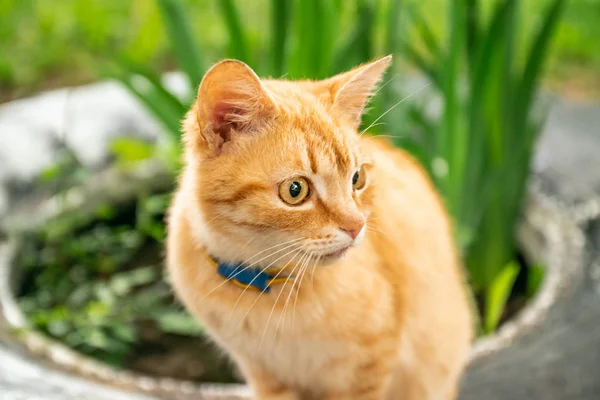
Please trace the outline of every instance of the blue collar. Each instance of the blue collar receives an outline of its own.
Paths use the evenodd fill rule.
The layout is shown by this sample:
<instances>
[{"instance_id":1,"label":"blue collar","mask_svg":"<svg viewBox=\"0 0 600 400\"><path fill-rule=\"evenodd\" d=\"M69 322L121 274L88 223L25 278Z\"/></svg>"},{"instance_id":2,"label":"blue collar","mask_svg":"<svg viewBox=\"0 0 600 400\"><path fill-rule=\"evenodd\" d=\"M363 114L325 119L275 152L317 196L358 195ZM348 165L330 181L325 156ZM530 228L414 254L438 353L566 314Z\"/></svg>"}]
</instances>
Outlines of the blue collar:
<instances>
[{"instance_id":1,"label":"blue collar","mask_svg":"<svg viewBox=\"0 0 600 400\"><path fill-rule=\"evenodd\" d=\"M242 263L236 263L218 262L212 257L205 252L205 254L210 263L217 268L217 273L227 280L245 289L251 289L269 293L272 285L286 282L293 279L293 276L280 276L283 269L277 268L270 268L266 270L259 268L248 267Z\"/></svg>"}]
</instances>

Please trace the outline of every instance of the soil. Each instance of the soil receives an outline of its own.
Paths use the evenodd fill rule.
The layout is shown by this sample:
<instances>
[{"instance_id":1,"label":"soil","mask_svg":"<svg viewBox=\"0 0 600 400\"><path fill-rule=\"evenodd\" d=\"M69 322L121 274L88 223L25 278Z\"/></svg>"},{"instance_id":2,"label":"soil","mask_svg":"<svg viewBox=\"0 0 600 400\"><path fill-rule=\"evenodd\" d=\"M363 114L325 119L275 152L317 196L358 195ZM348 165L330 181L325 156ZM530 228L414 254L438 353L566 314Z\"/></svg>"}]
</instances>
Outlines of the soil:
<instances>
[{"instance_id":1,"label":"soil","mask_svg":"<svg viewBox=\"0 0 600 400\"><path fill-rule=\"evenodd\" d=\"M125 361L124 366L129 369L153 376L168 377L185 380L219 383L231 383L242 382L241 377L234 369L234 365L223 352L207 339L199 340L195 338L175 335L165 334L152 324L141 323L145 326L140 327L141 337L141 342Z\"/></svg>"}]
</instances>

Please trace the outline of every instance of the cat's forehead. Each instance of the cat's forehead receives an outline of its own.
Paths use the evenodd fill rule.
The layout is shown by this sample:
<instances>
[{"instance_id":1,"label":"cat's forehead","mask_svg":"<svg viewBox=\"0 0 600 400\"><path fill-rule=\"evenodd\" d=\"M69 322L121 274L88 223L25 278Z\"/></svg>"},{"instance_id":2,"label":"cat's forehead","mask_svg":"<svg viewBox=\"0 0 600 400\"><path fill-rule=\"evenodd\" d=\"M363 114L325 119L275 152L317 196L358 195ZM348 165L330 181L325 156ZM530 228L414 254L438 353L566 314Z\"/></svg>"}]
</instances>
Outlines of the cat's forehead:
<instances>
[{"instance_id":1,"label":"cat's forehead","mask_svg":"<svg viewBox=\"0 0 600 400\"><path fill-rule=\"evenodd\" d=\"M289 168L291 161L296 169L300 167L313 173L320 175L334 171L343 172L356 168L359 162L360 152L357 133L346 121L339 118L318 96L318 92L310 90L312 86L294 82L276 82L269 88L279 107L279 114L276 125L278 144L290 158L284 164Z\"/></svg>"},{"instance_id":2,"label":"cat's forehead","mask_svg":"<svg viewBox=\"0 0 600 400\"><path fill-rule=\"evenodd\" d=\"M303 172L315 176L333 176L346 175L359 165L361 154L356 142L353 138L354 134L334 125L327 125L311 123L296 123L282 127L276 147L281 151L278 155L279 160L274 164L284 175L296 172Z\"/></svg>"}]
</instances>

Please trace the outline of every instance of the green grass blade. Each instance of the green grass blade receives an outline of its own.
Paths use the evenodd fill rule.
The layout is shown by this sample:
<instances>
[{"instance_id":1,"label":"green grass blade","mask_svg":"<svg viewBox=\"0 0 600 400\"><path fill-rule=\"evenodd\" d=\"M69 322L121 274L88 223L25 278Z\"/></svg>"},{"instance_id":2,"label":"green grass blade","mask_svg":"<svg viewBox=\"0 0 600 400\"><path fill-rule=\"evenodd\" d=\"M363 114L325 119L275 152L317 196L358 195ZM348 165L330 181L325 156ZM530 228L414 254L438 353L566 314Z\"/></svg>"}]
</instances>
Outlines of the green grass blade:
<instances>
[{"instance_id":1,"label":"green grass blade","mask_svg":"<svg viewBox=\"0 0 600 400\"><path fill-rule=\"evenodd\" d=\"M468 145L469 165L465 172L464 179L464 189L467 194L461 204L461 215L463 215L463 221L469 230L475 231L488 202L487 191L481 190L485 183L483 180L492 172L487 169L492 160L488 156L492 143L493 132L497 127L488 128L490 117L486 112L486 99L495 97L491 92L502 88L502 84L494 86L494 81L491 77L495 70L499 55L498 48L500 48L506 27L507 15L509 11L508 2L504 2L497 7L493 14L489 27L484 35L478 40L479 46L476 56L470 61L471 79L469 103L469 141ZM468 195L468 192L480 194L478 196Z\"/></svg>"},{"instance_id":2,"label":"green grass blade","mask_svg":"<svg viewBox=\"0 0 600 400\"><path fill-rule=\"evenodd\" d=\"M422 107L415 106L410 106L407 113L410 120L416 127L420 128L422 132L421 145L429 156L425 164L429 167L431 166L433 151L434 153L434 137L436 133L434 124L425 114Z\"/></svg>"},{"instance_id":3,"label":"green grass blade","mask_svg":"<svg viewBox=\"0 0 600 400\"><path fill-rule=\"evenodd\" d=\"M561 16L565 5L565 0L555 0L551 5L543 20L543 24L534 40L528 55L522 79L519 85L518 92L517 119L516 123L523 127L525 126L538 80L548 53L548 48ZM529 137L528 142L534 141L532 137Z\"/></svg>"},{"instance_id":4,"label":"green grass blade","mask_svg":"<svg viewBox=\"0 0 600 400\"><path fill-rule=\"evenodd\" d=\"M288 37L289 16L294 3L289 0L272 0L271 19L272 34L271 41L272 45L271 52L271 62L272 60L271 73L273 77L280 77L284 74L286 45Z\"/></svg>"},{"instance_id":5,"label":"green grass blade","mask_svg":"<svg viewBox=\"0 0 600 400\"><path fill-rule=\"evenodd\" d=\"M333 52L335 40L335 35L339 27L339 12L335 7L331 0L322 0L315 3L316 14L319 15L321 29L314 45L318 45L319 53L318 58L318 62L315 68L318 72L316 77L321 79L329 76L333 61Z\"/></svg>"},{"instance_id":6,"label":"green grass blade","mask_svg":"<svg viewBox=\"0 0 600 400\"><path fill-rule=\"evenodd\" d=\"M486 291L485 302L484 325L484 329L486 333L493 332L497 327L499 323L520 269L519 265L515 262L511 262L505 266Z\"/></svg>"},{"instance_id":7,"label":"green grass blade","mask_svg":"<svg viewBox=\"0 0 600 400\"><path fill-rule=\"evenodd\" d=\"M425 58L413 45L408 42L403 42L403 51L406 57L420 69L434 84L438 88L442 88L443 84L439 75L438 69L434 63L426 60Z\"/></svg>"},{"instance_id":8,"label":"green grass blade","mask_svg":"<svg viewBox=\"0 0 600 400\"><path fill-rule=\"evenodd\" d=\"M372 8L365 6L361 3L357 8L356 23L352 28L348 35L335 53L333 60L333 67L332 72L337 73L345 71L356 65L369 60L370 48L368 40L369 32L373 24L373 19Z\"/></svg>"},{"instance_id":9,"label":"green grass blade","mask_svg":"<svg viewBox=\"0 0 600 400\"><path fill-rule=\"evenodd\" d=\"M232 0L220 0L218 2L229 33L229 52L228 56L239 60L248 63L250 62L248 55L248 44L247 37L242 26L238 10L236 6Z\"/></svg>"},{"instance_id":10,"label":"green grass blade","mask_svg":"<svg viewBox=\"0 0 600 400\"><path fill-rule=\"evenodd\" d=\"M173 48L178 64L188 77L190 84L193 88L197 88L203 76L205 69L202 57L202 50L199 44L195 39L188 19L186 13L180 0L157 0L158 5L168 34L170 39L170 43Z\"/></svg>"},{"instance_id":11,"label":"green grass blade","mask_svg":"<svg viewBox=\"0 0 600 400\"><path fill-rule=\"evenodd\" d=\"M118 80L147 107L173 138L179 140L181 132L180 122L185 112L185 108L180 108L176 106L172 99L164 94L164 88L157 86L150 80L139 74L130 75L126 74L118 74L113 77Z\"/></svg>"},{"instance_id":12,"label":"green grass blade","mask_svg":"<svg viewBox=\"0 0 600 400\"><path fill-rule=\"evenodd\" d=\"M402 46L401 39L401 24L402 0L391 0L389 5L386 32L385 54L395 54L399 52Z\"/></svg>"},{"instance_id":13,"label":"green grass blade","mask_svg":"<svg viewBox=\"0 0 600 400\"><path fill-rule=\"evenodd\" d=\"M461 195L463 188L462 178L464 170L464 161L466 157L467 143L466 131L462 125L461 117L460 100L458 91L465 44L464 31L464 24L465 0L454 0L449 4L450 8L450 30L447 54L443 63L444 69L442 80L444 104L442 131L439 135L437 149L441 157L448 165L448 174L439 178L440 188L444 194L449 208L459 223L462 224L461 217L457 212L461 202Z\"/></svg>"},{"instance_id":14,"label":"green grass blade","mask_svg":"<svg viewBox=\"0 0 600 400\"><path fill-rule=\"evenodd\" d=\"M316 61L314 59L316 51L312 46L314 33L313 25L314 21L314 4L315 0L296 1L296 6L294 10L293 27L294 25L294 45L291 52L288 73L289 77L293 79L298 79L311 77L314 73L313 66Z\"/></svg>"},{"instance_id":15,"label":"green grass blade","mask_svg":"<svg viewBox=\"0 0 600 400\"><path fill-rule=\"evenodd\" d=\"M374 49L374 31L372 28L376 21L377 0L365 0L359 2L358 12L360 15L364 15L364 19L361 19L362 29L362 35L357 45L358 52L361 62L365 62L374 58L373 47Z\"/></svg>"},{"instance_id":16,"label":"green grass blade","mask_svg":"<svg viewBox=\"0 0 600 400\"><path fill-rule=\"evenodd\" d=\"M411 16L419 34L420 38L423 42L427 48L427 50L435 59L439 58L440 54L440 47L438 41L429 25L421 13L417 8L413 7L412 6L410 16Z\"/></svg>"},{"instance_id":17,"label":"green grass blade","mask_svg":"<svg viewBox=\"0 0 600 400\"><path fill-rule=\"evenodd\" d=\"M476 56L479 43L480 34L479 27L479 12L480 14L479 5L479 0L467 0L467 26L466 30L467 38L467 51L471 62L473 61L475 56Z\"/></svg>"},{"instance_id":18,"label":"green grass blade","mask_svg":"<svg viewBox=\"0 0 600 400\"><path fill-rule=\"evenodd\" d=\"M516 0L506 0L509 10L506 17L506 27L503 35L501 69L500 79L503 86L498 97L500 101L499 117L498 120L502 137L501 149L503 166L510 159L511 150L515 148L517 142L522 140L523 133L515 129L513 117L514 117L515 93L517 84L515 77L515 39L518 35L518 20L519 2ZM519 168L517 164L512 168Z\"/></svg>"},{"instance_id":19,"label":"green grass blade","mask_svg":"<svg viewBox=\"0 0 600 400\"><path fill-rule=\"evenodd\" d=\"M194 98L183 101L178 98L165 88L160 78L156 73L142 65L126 59L120 59L119 63L121 70L130 74L134 74L142 77L152 84L154 88L161 97L167 106L177 113L181 113L182 117L187 110L189 106L193 101L197 93L193 92L191 94Z\"/></svg>"}]
</instances>

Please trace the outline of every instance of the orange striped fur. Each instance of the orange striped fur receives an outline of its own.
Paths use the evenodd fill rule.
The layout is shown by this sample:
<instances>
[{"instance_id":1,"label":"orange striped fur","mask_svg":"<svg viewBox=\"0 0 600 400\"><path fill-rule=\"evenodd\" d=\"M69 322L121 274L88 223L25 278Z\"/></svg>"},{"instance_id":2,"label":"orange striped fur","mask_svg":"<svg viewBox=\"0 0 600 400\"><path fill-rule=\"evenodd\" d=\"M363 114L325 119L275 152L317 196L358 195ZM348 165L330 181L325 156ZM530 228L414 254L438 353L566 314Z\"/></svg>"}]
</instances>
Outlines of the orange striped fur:
<instances>
[{"instance_id":1,"label":"orange striped fur","mask_svg":"<svg viewBox=\"0 0 600 400\"><path fill-rule=\"evenodd\" d=\"M362 112L392 58L386 57L324 81L261 80L242 62L227 60L216 65L203 77L197 101L185 118L185 167L170 211L167 256L168 271L176 294L239 367L260 400L336 399L343 400L454 400L472 338L472 322L459 261L452 239L448 216L428 177L408 155L380 140L356 133ZM223 279L203 255L204 250L221 260L241 262L260 268L278 266L296 279L273 287L269 293L245 290ZM310 193L304 202L296 206L286 205L279 193L280 183L298 175L310 182ZM354 191L352 179L361 168L366 177L364 187Z\"/></svg>"}]
</instances>

